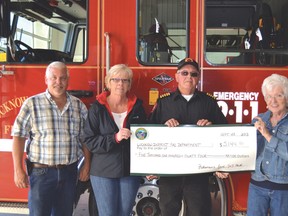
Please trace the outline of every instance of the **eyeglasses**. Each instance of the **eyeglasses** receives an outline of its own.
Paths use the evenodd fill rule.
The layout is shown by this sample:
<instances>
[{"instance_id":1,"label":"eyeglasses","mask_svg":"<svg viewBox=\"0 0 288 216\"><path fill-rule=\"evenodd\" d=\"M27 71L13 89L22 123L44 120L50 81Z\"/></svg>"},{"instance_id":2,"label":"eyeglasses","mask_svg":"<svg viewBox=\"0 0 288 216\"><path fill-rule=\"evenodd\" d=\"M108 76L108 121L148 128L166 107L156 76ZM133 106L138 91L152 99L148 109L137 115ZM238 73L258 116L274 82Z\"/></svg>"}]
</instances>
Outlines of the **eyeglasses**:
<instances>
[{"instance_id":1,"label":"eyeglasses","mask_svg":"<svg viewBox=\"0 0 288 216\"><path fill-rule=\"evenodd\" d=\"M199 73L197 72L192 72L184 71L180 71L176 73L183 75L181 76L188 76L189 73L191 77L198 77L199 75Z\"/></svg>"},{"instance_id":2,"label":"eyeglasses","mask_svg":"<svg viewBox=\"0 0 288 216\"><path fill-rule=\"evenodd\" d=\"M116 78L111 78L110 81L113 81L115 83L119 83L120 81L124 84L130 83L130 79L126 79Z\"/></svg>"},{"instance_id":3,"label":"eyeglasses","mask_svg":"<svg viewBox=\"0 0 288 216\"><path fill-rule=\"evenodd\" d=\"M268 101L270 101L274 98L277 100L281 100L285 98L285 95L281 93L282 94L278 94L274 96L268 95L264 98Z\"/></svg>"}]
</instances>

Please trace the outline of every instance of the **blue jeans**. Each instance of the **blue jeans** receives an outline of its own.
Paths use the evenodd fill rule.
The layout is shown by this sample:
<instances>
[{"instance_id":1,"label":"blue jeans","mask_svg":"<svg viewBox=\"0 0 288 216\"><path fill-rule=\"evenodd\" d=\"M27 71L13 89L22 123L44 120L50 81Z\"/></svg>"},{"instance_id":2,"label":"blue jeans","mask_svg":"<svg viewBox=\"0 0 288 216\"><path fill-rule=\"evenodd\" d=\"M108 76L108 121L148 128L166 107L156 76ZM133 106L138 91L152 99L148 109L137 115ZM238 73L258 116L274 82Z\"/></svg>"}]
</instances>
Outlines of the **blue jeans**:
<instances>
[{"instance_id":1,"label":"blue jeans","mask_svg":"<svg viewBox=\"0 0 288 216\"><path fill-rule=\"evenodd\" d=\"M73 213L73 205L75 197L76 190L77 174L77 162L64 168L59 169L53 168L33 168L32 172L30 176L30 188L28 197L29 207L30 216L71 216Z\"/></svg>"},{"instance_id":2,"label":"blue jeans","mask_svg":"<svg viewBox=\"0 0 288 216\"><path fill-rule=\"evenodd\" d=\"M263 188L250 183L249 186L248 201L247 212L247 216L267 216L269 211L270 211L270 216L287 216L288 214L288 209L287 205L288 201L288 191L286 190L272 190Z\"/></svg>"},{"instance_id":3,"label":"blue jeans","mask_svg":"<svg viewBox=\"0 0 288 216\"><path fill-rule=\"evenodd\" d=\"M95 196L98 208L99 216L129 216L132 210L135 200L138 189L140 185L140 177L131 176L119 178L109 178L94 176L91 175L90 178L93 189Z\"/></svg>"}]
</instances>

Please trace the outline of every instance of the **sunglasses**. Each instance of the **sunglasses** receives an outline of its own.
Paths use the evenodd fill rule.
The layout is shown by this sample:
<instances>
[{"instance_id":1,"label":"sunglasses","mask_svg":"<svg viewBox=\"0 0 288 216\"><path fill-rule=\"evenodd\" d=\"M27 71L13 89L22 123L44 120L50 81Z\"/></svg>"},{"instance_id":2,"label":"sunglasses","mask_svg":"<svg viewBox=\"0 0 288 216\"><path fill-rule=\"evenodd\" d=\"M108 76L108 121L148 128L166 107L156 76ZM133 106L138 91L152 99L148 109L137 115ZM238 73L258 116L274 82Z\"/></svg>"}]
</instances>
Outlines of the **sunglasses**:
<instances>
[{"instance_id":1,"label":"sunglasses","mask_svg":"<svg viewBox=\"0 0 288 216\"><path fill-rule=\"evenodd\" d=\"M191 77L198 77L199 75L199 73L197 72L192 72L184 71L180 71L176 73L183 75L181 76L188 76L189 73Z\"/></svg>"}]
</instances>

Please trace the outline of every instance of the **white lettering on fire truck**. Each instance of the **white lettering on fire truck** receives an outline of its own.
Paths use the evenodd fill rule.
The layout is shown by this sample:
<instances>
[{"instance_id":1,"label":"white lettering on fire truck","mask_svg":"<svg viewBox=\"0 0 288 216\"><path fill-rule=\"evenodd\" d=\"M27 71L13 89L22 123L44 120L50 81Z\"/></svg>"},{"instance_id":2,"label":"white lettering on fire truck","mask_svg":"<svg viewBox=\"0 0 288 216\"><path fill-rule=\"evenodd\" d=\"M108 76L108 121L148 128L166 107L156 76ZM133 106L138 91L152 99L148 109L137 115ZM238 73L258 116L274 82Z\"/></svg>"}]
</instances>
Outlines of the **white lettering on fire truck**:
<instances>
[{"instance_id":1,"label":"white lettering on fire truck","mask_svg":"<svg viewBox=\"0 0 288 216\"><path fill-rule=\"evenodd\" d=\"M258 100L259 92L215 92L214 91L213 96L217 99L219 107L222 109L223 114L227 117L234 118L235 123L244 123L243 121L243 117L246 116L250 116L250 120L251 119L258 115ZM245 123L250 123L246 121Z\"/></svg>"},{"instance_id":2,"label":"white lettering on fire truck","mask_svg":"<svg viewBox=\"0 0 288 216\"><path fill-rule=\"evenodd\" d=\"M217 99L218 100L233 100L242 101L247 100L251 101L256 101L258 100L259 92L214 92L213 94Z\"/></svg>"}]
</instances>

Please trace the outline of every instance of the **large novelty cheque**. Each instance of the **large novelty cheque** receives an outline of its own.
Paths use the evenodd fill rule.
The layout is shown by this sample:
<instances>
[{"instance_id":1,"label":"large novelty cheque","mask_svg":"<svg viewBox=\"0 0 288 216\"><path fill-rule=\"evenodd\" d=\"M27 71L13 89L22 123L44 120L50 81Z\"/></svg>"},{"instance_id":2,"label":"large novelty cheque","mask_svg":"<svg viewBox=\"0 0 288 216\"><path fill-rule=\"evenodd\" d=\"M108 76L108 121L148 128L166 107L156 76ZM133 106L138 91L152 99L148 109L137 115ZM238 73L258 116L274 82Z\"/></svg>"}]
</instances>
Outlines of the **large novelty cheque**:
<instances>
[{"instance_id":1,"label":"large novelty cheque","mask_svg":"<svg viewBox=\"0 0 288 216\"><path fill-rule=\"evenodd\" d=\"M250 171L255 169L256 152L257 144L255 127L248 125L214 125L202 127L190 125L186 125L175 127L171 127L156 125L131 125L132 134L131 139L131 173L136 175L141 174L174 175L200 173L220 171L230 172L233 171Z\"/></svg>"}]
</instances>

